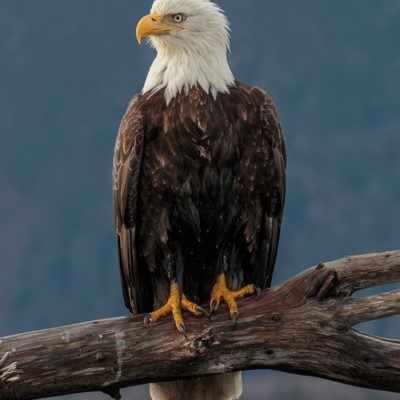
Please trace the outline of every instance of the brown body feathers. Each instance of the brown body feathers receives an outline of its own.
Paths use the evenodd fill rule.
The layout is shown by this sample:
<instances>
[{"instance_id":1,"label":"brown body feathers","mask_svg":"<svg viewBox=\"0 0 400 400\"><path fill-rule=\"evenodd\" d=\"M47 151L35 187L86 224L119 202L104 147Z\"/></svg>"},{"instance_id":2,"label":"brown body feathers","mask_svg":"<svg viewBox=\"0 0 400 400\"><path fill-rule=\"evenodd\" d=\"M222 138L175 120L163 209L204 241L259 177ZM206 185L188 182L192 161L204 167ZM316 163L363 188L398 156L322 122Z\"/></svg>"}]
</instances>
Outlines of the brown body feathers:
<instances>
[{"instance_id":1,"label":"brown body feathers","mask_svg":"<svg viewBox=\"0 0 400 400\"><path fill-rule=\"evenodd\" d=\"M216 277L221 271L226 271L228 284L233 291L251 282L263 288L270 286L278 244L285 193L285 166L286 162L284 141L276 111L269 97L259 89L237 82L227 94L220 93L216 99L196 87L178 95L166 105L163 89L137 96L130 104L121 124L116 143L113 169L115 218L123 292L126 305L131 312L148 312L164 303L168 297L170 279L176 279L187 296L199 304L207 302Z\"/></svg>"}]
</instances>

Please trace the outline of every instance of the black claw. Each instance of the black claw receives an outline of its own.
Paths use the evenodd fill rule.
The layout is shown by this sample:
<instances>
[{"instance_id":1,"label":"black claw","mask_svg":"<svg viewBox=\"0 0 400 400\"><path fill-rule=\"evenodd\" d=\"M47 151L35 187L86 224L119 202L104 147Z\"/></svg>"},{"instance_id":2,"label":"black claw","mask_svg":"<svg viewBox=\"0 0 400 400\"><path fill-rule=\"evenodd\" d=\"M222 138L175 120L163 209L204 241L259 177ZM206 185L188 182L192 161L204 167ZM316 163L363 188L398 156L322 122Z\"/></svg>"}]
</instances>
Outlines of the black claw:
<instances>
[{"instance_id":1,"label":"black claw","mask_svg":"<svg viewBox=\"0 0 400 400\"><path fill-rule=\"evenodd\" d=\"M212 300L210 304L210 311L209 313L210 317L211 317L213 313L217 310L217 304L216 300Z\"/></svg>"},{"instance_id":2,"label":"black claw","mask_svg":"<svg viewBox=\"0 0 400 400\"><path fill-rule=\"evenodd\" d=\"M258 299L261 295L262 291L260 287L258 286L254 286L254 287L256 294L256 298Z\"/></svg>"},{"instance_id":3,"label":"black claw","mask_svg":"<svg viewBox=\"0 0 400 400\"><path fill-rule=\"evenodd\" d=\"M187 339L186 330L186 328L184 324L182 323L183 324L179 324L177 327L178 331Z\"/></svg>"},{"instance_id":4,"label":"black claw","mask_svg":"<svg viewBox=\"0 0 400 400\"><path fill-rule=\"evenodd\" d=\"M150 324L151 320L151 315L149 314L147 314L144 319L144 323L146 327L147 326Z\"/></svg>"},{"instance_id":5,"label":"black claw","mask_svg":"<svg viewBox=\"0 0 400 400\"><path fill-rule=\"evenodd\" d=\"M207 310L200 306L196 305L196 311L200 312L201 314L202 312L202 316L207 318L210 322L211 320L211 312L207 311Z\"/></svg>"},{"instance_id":6,"label":"black claw","mask_svg":"<svg viewBox=\"0 0 400 400\"><path fill-rule=\"evenodd\" d=\"M236 328L239 315L239 313L238 312L234 312L232 315L232 330L236 330L234 329Z\"/></svg>"}]
</instances>

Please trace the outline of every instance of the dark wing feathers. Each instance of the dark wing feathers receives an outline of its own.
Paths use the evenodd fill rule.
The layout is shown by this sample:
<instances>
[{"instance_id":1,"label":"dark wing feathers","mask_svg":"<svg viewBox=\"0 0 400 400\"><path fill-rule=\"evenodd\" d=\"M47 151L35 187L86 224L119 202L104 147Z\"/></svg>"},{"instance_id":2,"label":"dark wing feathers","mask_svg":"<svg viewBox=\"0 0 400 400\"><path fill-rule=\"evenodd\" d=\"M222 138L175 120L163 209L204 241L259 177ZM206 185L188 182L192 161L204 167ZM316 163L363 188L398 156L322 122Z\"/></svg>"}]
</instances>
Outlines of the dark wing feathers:
<instances>
[{"instance_id":1,"label":"dark wing feathers","mask_svg":"<svg viewBox=\"0 0 400 400\"><path fill-rule=\"evenodd\" d=\"M144 134L143 129L143 124L141 115L135 107L136 103L135 98L130 104L122 120L117 137L115 146L113 166L113 177L114 201L116 224L117 230L123 225L127 228L133 228L135 223L135 216L138 184L142 159Z\"/></svg>"},{"instance_id":2,"label":"dark wing feathers","mask_svg":"<svg viewBox=\"0 0 400 400\"><path fill-rule=\"evenodd\" d=\"M259 265L260 269L257 274L261 279L259 282L260 286L264 288L270 286L271 282L278 249L283 210L285 201L286 175L285 171L286 167L286 152L284 138L280 124L278 114L272 101L267 94L258 88L254 88L252 93L256 92L260 99L263 131L267 138L267 144L272 147L273 156L272 159L272 165L268 165L274 172L274 176L271 182L273 186L268 192L269 194L265 201L262 221L260 242ZM265 171L266 175L270 171Z\"/></svg>"},{"instance_id":3,"label":"dark wing feathers","mask_svg":"<svg viewBox=\"0 0 400 400\"><path fill-rule=\"evenodd\" d=\"M139 312L151 308L150 299L150 288L146 271L139 271L135 240L137 231L136 226L137 200L143 149L144 134L142 116L137 107L137 98L133 98L122 120L116 140L113 164L113 188L115 221L120 269L122 288L126 307L133 312Z\"/></svg>"}]
</instances>

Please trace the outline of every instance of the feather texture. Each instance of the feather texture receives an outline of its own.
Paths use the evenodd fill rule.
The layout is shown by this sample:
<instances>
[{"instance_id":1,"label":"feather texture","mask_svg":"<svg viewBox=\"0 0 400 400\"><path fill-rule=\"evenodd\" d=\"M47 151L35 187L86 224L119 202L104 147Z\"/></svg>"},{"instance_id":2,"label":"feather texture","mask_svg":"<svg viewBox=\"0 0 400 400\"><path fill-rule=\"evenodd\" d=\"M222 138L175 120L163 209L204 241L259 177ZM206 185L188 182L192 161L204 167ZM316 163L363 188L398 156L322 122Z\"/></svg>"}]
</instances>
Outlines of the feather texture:
<instances>
[{"instance_id":1,"label":"feather texture","mask_svg":"<svg viewBox=\"0 0 400 400\"><path fill-rule=\"evenodd\" d=\"M197 87L179 95L166 105L162 91L138 96L132 101L124 118L117 138L114 159L114 206L123 290L127 307L133 312L149 312L167 300L169 279L180 276L185 294L199 303L207 302L216 276L222 271L222 257L227 258L226 270L230 287L233 291L246 284L253 283L265 289L270 283L277 251L285 193L285 152L283 138L276 111L269 97L259 89L237 82L227 94L220 93L216 100Z\"/></svg>"},{"instance_id":2,"label":"feather texture","mask_svg":"<svg viewBox=\"0 0 400 400\"><path fill-rule=\"evenodd\" d=\"M240 372L235 373L231 373L206 377L171 382L152 384L150 386L150 393L152 400L235 400L239 398L242 393L242 377Z\"/></svg>"}]
</instances>

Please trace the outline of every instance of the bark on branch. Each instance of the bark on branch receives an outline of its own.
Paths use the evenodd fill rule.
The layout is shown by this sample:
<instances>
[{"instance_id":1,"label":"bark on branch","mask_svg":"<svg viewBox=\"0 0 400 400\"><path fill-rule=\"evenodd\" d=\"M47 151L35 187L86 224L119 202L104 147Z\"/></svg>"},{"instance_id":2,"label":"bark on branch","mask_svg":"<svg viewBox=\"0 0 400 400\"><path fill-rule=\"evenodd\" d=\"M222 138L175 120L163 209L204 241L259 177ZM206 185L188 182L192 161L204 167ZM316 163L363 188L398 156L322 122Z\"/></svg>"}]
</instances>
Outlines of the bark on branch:
<instances>
[{"instance_id":1,"label":"bark on branch","mask_svg":"<svg viewBox=\"0 0 400 400\"><path fill-rule=\"evenodd\" d=\"M119 388L138 384L240 370L265 368L321 377L358 386L396 392L400 392L400 341L371 337L353 330L353 325L365 321L400 314L400 290L364 298L351 298L352 293L360 289L390 283L400 282L400 251L395 252L349 257L306 270L282 285L263 293L260 299L248 298L240 302L241 315L236 330L232 332L231 321L223 305L211 322L191 317L186 318L187 338L178 333L168 317L147 329L143 324L143 316L98 321L6 337L0 343L0 399L30 399L89 391L102 391L117 397Z\"/></svg>"}]
</instances>

